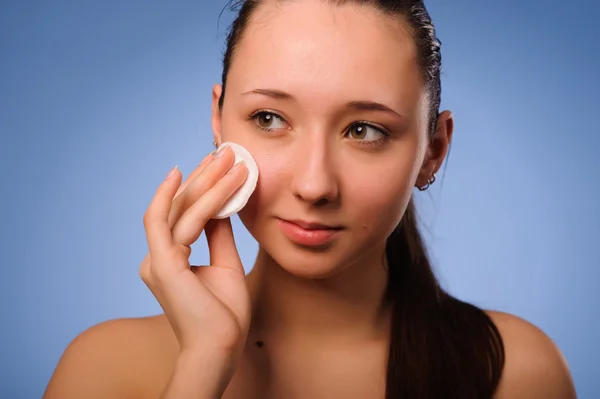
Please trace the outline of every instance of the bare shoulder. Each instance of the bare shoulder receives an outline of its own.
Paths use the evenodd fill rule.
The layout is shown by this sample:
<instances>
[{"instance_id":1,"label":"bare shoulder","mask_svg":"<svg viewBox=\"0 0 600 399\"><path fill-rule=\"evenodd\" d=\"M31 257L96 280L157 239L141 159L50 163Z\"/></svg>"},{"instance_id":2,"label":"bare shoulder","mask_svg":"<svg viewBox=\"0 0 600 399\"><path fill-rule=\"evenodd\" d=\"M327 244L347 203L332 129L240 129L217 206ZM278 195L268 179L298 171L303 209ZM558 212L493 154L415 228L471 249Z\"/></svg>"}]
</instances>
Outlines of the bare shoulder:
<instances>
[{"instance_id":1,"label":"bare shoulder","mask_svg":"<svg viewBox=\"0 0 600 399\"><path fill-rule=\"evenodd\" d=\"M486 311L497 327L503 339L506 358L505 365L496 395L496 399L533 399L537 398L552 399L576 399L576 394L572 379L567 362L556 344L539 328L526 320L504 312Z\"/></svg>"},{"instance_id":2,"label":"bare shoulder","mask_svg":"<svg viewBox=\"0 0 600 399\"><path fill-rule=\"evenodd\" d=\"M65 398L111 398L158 397L163 388L167 383L177 356L178 348L176 339L165 316L157 316L141 318L116 319L98 324L84 331L71 342L63 354L51 378L43 399Z\"/></svg>"}]
</instances>

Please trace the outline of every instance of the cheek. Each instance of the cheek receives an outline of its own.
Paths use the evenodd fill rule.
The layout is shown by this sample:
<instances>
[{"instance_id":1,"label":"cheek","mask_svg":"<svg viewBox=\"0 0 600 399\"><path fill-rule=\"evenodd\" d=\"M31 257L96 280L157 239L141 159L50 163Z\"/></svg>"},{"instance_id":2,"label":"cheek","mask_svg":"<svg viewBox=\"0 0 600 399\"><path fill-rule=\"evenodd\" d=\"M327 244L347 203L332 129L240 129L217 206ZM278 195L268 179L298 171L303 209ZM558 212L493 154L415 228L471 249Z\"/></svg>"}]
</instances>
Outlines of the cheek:
<instances>
[{"instance_id":1,"label":"cheek","mask_svg":"<svg viewBox=\"0 0 600 399\"><path fill-rule=\"evenodd\" d=\"M262 219L264 215L276 201L277 197L283 193L286 176L283 166L285 161L275 154L264 153L259 150L254 150L250 145L246 147L253 155L259 169L259 177L256 188L249 200L247 205L240 211L239 216L246 227L251 233L255 230L256 221Z\"/></svg>"},{"instance_id":2,"label":"cheek","mask_svg":"<svg viewBox=\"0 0 600 399\"><path fill-rule=\"evenodd\" d=\"M352 218L356 228L360 228L363 232L380 237L389 235L398 224L410 199L415 178L418 171L416 156L407 154L405 157L397 157L387 162L379 162L371 168L351 171L345 176L346 182L350 181L353 184L346 184L345 197L350 205L348 209L352 214Z\"/></svg>"}]
</instances>

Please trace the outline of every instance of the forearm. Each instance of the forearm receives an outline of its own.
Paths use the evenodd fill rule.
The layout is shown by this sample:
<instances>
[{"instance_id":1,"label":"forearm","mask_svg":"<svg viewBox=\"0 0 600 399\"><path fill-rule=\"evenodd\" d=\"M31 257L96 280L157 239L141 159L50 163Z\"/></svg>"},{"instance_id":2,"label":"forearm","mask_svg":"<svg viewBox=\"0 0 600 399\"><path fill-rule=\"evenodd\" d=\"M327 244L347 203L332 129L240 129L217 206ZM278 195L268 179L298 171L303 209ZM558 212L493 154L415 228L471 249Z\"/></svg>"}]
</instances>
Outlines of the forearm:
<instances>
[{"instance_id":1,"label":"forearm","mask_svg":"<svg viewBox=\"0 0 600 399\"><path fill-rule=\"evenodd\" d=\"M231 358L224 355L210 354L205 352L181 353L177 361L173 373L169 382L161 395L160 399L220 399L224 392L234 372L234 362Z\"/></svg>"}]
</instances>

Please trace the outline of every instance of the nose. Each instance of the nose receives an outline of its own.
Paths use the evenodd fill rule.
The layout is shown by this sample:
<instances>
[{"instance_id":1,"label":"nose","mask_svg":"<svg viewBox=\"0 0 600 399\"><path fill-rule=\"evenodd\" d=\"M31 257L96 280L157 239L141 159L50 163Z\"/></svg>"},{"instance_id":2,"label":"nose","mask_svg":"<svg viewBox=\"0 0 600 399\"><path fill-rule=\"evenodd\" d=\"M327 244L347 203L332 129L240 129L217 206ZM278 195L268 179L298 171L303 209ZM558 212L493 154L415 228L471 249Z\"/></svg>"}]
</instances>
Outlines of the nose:
<instances>
[{"instance_id":1,"label":"nose","mask_svg":"<svg viewBox=\"0 0 600 399\"><path fill-rule=\"evenodd\" d=\"M321 142L317 143L316 140L303 140L296 142L297 147L295 150L293 166L292 192L297 197L308 203L320 206L334 202L338 200L339 192L339 183L336 174L335 162L329 153L331 152L325 142Z\"/></svg>"}]
</instances>

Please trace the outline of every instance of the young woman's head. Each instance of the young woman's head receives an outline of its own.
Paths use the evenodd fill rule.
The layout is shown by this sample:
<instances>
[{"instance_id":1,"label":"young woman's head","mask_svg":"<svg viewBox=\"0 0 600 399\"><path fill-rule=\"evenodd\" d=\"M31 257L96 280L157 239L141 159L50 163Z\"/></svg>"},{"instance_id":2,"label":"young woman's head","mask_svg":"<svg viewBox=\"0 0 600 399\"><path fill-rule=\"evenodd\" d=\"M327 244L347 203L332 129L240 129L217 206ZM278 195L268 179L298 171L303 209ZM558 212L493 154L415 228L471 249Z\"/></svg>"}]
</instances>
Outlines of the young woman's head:
<instances>
[{"instance_id":1,"label":"young woman's head","mask_svg":"<svg viewBox=\"0 0 600 399\"><path fill-rule=\"evenodd\" d=\"M224 63L223 86L214 87L214 130L217 142L234 141L248 148L255 158L261 172L257 190L240 217L250 232L272 258L287 271L303 277L326 277L370 258L381 260L387 239L398 225L409 203L413 187L425 185L442 163L452 130L450 113L438 114L440 99L440 52L433 28L424 9L418 2L384 1L263 0L244 2L228 40ZM338 229L329 240L311 242L310 246L286 236L280 225L282 219L319 223Z\"/></svg>"},{"instance_id":2,"label":"young woman's head","mask_svg":"<svg viewBox=\"0 0 600 399\"><path fill-rule=\"evenodd\" d=\"M386 398L489 398L497 387L504 363L504 349L499 332L486 313L445 293L436 281L417 227L411 196L414 188L428 185L446 155L453 128L450 112L440 112L440 46L423 0L248 0L235 3L241 8L228 36L221 86L215 86L213 94L213 128L216 142L234 141L250 149L260 168L259 184L247 207L239 215L264 250L284 269L299 277L320 278L338 274L353 265L373 265L387 258L387 301L392 311L386 390ZM321 223L337 229L330 239L308 244L281 229L281 219Z\"/></svg>"}]
</instances>

